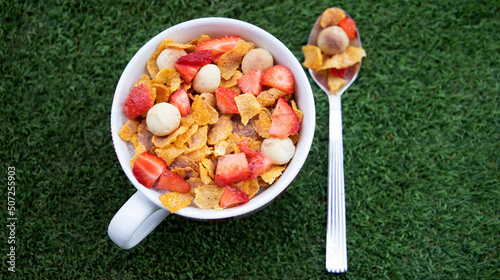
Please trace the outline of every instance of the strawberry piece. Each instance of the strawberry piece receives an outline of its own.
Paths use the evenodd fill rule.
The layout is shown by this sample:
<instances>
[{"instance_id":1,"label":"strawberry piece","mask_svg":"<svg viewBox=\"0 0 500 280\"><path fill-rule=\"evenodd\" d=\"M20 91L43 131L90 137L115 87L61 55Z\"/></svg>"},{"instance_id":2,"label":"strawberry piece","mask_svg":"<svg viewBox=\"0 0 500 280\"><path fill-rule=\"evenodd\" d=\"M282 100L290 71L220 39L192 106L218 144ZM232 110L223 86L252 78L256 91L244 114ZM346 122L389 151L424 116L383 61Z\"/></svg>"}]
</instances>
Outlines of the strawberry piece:
<instances>
[{"instance_id":1,"label":"strawberry piece","mask_svg":"<svg viewBox=\"0 0 500 280\"><path fill-rule=\"evenodd\" d=\"M266 156L262 152L258 151L253 151L249 146L249 138L245 138L238 142L237 143L242 151L248 158L248 164L250 169L252 173L249 179L255 179L262 174L268 171L273 164L273 160Z\"/></svg>"},{"instance_id":2,"label":"strawberry piece","mask_svg":"<svg viewBox=\"0 0 500 280\"><path fill-rule=\"evenodd\" d=\"M210 50L214 58L221 54L225 53L230 50L231 50L235 47L237 42L240 40L241 36L223 36L225 37L221 37L208 40L202 42L197 45L196 49L197 51L206 50Z\"/></svg>"},{"instance_id":3,"label":"strawberry piece","mask_svg":"<svg viewBox=\"0 0 500 280\"><path fill-rule=\"evenodd\" d=\"M345 76L349 69L349 67L345 67L347 68L338 69L334 68L330 68L330 73L335 76L342 78Z\"/></svg>"},{"instance_id":4,"label":"strawberry piece","mask_svg":"<svg viewBox=\"0 0 500 280\"><path fill-rule=\"evenodd\" d=\"M343 29L346 33L348 36L349 40L353 40L356 36L357 31L356 30L356 25L355 21L351 18L349 17L345 17L344 19L340 21L337 25Z\"/></svg>"},{"instance_id":5,"label":"strawberry piece","mask_svg":"<svg viewBox=\"0 0 500 280\"><path fill-rule=\"evenodd\" d=\"M124 103L124 109L126 117L131 119L137 117L146 112L154 105L154 101L150 93L150 89L148 85L143 82L132 89Z\"/></svg>"},{"instance_id":6,"label":"strawberry piece","mask_svg":"<svg viewBox=\"0 0 500 280\"><path fill-rule=\"evenodd\" d=\"M220 203L221 208L225 208L248 202L249 200L248 196L245 192L240 189L236 187L232 187L226 186L221 196Z\"/></svg>"},{"instance_id":7,"label":"strawberry piece","mask_svg":"<svg viewBox=\"0 0 500 280\"><path fill-rule=\"evenodd\" d=\"M239 153L235 154L230 154L218 157L215 178L215 184L220 187L224 187L232 184L236 182L242 181L250 178L252 172L251 171L248 165L248 162L244 153Z\"/></svg>"},{"instance_id":8,"label":"strawberry piece","mask_svg":"<svg viewBox=\"0 0 500 280\"><path fill-rule=\"evenodd\" d=\"M148 188L152 188L160 176L167 167L167 164L160 158L154 155L147 152L145 152L138 156L134 163L132 170L133 174L138 181L138 182Z\"/></svg>"},{"instance_id":9,"label":"strawberry piece","mask_svg":"<svg viewBox=\"0 0 500 280\"><path fill-rule=\"evenodd\" d=\"M190 101L188 96L187 91L185 88L181 88L175 92L170 96L170 98L169 102L179 109L180 114L184 117L185 116L191 113Z\"/></svg>"},{"instance_id":10,"label":"strawberry piece","mask_svg":"<svg viewBox=\"0 0 500 280\"><path fill-rule=\"evenodd\" d=\"M287 93L291 94L294 88L294 81L292 72L289 68L281 65L276 65L269 68L263 73L260 83L263 85L275 88Z\"/></svg>"},{"instance_id":11,"label":"strawberry piece","mask_svg":"<svg viewBox=\"0 0 500 280\"><path fill-rule=\"evenodd\" d=\"M177 192L188 192L190 191L190 187L188 183L181 177L177 174L167 169L165 169L159 178L156 188L168 191Z\"/></svg>"},{"instance_id":12,"label":"strawberry piece","mask_svg":"<svg viewBox=\"0 0 500 280\"><path fill-rule=\"evenodd\" d=\"M233 90L227 88L219 87L219 88L215 90L216 103L221 113L235 114L239 113L237 106L236 107L235 97L239 95L239 93Z\"/></svg>"},{"instance_id":13,"label":"strawberry piece","mask_svg":"<svg viewBox=\"0 0 500 280\"><path fill-rule=\"evenodd\" d=\"M224 53L221 53L213 57L213 61L217 66L218 64L218 63L221 57Z\"/></svg>"},{"instance_id":14,"label":"strawberry piece","mask_svg":"<svg viewBox=\"0 0 500 280\"><path fill-rule=\"evenodd\" d=\"M262 86L260 82L262 75L262 71L260 70L253 70L255 71L250 71L244 74L244 75L237 79L237 82L239 87L242 91L244 93L252 93L253 95L258 96L262 90Z\"/></svg>"},{"instance_id":15,"label":"strawberry piece","mask_svg":"<svg viewBox=\"0 0 500 280\"><path fill-rule=\"evenodd\" d=\"M212 60L212 54L210 50L201 50L191 53L190 53L181 57L176 61L179 63L193 65L203 66L210 63Z\"/></svg>"},{"instance_id":16,"label":"strawberry piece","mask_svg":"<svg viewBox=\"0 0 500 280\"><path fill-rule=\"evenodd\" d=\"M202 66L197 65L187 64L176 62L175 65L176 69L179 73L182 79L183 79L186 84L190 84L194 77L201 67Z\"/></svg>"},{"instance_id":17,"label":"strawberry piece","mask_svg":"<svg viewBox=\"0 0 500 280\"><path fill-rule=\"evenodd\" d=\"M272 119L271 124L269 131L270 136L278 138L283 139L295 133L299 130L300 126L300 122L297 116L289 104L285 100L282 96L277 100L277 104L272 114L271 119Z\"/></svg>"}]
</instances>

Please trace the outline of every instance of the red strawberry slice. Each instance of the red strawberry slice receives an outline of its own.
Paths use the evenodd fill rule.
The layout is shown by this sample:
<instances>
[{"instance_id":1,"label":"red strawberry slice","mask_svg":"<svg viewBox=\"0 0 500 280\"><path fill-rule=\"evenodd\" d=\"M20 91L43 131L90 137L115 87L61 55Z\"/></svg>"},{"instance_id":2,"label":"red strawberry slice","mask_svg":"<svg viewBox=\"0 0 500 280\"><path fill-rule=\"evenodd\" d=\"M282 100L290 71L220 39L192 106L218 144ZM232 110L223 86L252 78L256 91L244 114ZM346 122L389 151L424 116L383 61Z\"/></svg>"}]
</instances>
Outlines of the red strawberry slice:
<instances>
[{"instance_id":1,"label":"red strawberry slice","mask_svg":"<svg viewBox=\"0 0 500 280\"><path fill-rule=\"evenodd\" d=\"M343 29L346 33L348 36L349 40L353 40L356 36L356 25L355 21L351 18L349 17L345 17L344 19L340 21L337 25Z\"/></svg>"},{"instance_id":2,"label":"red strawberry slice","mask_svg":"<svg viewBox=\"0 0 500 280\"><path fill-rule=\"evenodd\" d=\"M210 50L201 50L199 51L193 52L181 57L176 61L179 63L193 65L203 66L210 63L212 60L212 54Z\"/></svg>"},{"instance_id":3,"label":"red strawberry slice","mask_svg":"<svg viewBox=\"0 0 500 280\"><path fill-rule=\"evenodd\" d=\"M255 179L262 174L268 171L273 164L273 160L269 158L259 151L253 151L249 146L249 138L245 138L237 143L242 151L249 158L248 163L250 169L252 173L249 179Z\"/></svg>"},{"instance_id":4,"label":"red strawberry slice","mask_svg":"<svg viewBox=\"0 0 500 280\"><path fill-rule=\"evenodd\" d=\"M215 92L216 102L217 106L221 112L222 113L232 114L236 114L239 113L237 106L236 107L235 97L239 95L239 93L233 90L226 88L221 87L215 90Z\"/></svg>"},{"instance_id":5,"label":"red strawberry slice","mask_svg":"<svg viewBox=\"0 0 500 280\"><path fill-rule=\"evenodd\" d=\"M202 66L197 65L187 64L176 62L175 65L176 69L179 73L182 79L183 79L186 84L190 84L194 77L201 67Z\"/></svg>"},{"instance_id":6,"label":"red strawberry slice","mask_svg":"<svg viewBox=\"0 0 500 280\"><path fill-rule=\"evenodd\" d=\"M342 78L345 76L349 69L349 67L345 67L347 68L338 69L334 68L330 68L330 73L335 76Z\"/></svg>"},{"instance_id":7,"label":"red strawberry slice","mask_svg":"<svg viewBox=\"0 0 500 280\"><path fill-rule=\"evenodd\" d=\"M154 101L150 93L150 89L148 85L144 83L140 84L132 89L124 103L124 109L126 117L131 119L137 117L146 112L154 105Z\"/></svg>"},{"instance_id":8,"label":"red strawberry slice","mask_svg":"<svg viewBox=\"0 0 500 280\"><path fill-rule=\"evenodd\" d=\"M237 79L237 82L239 87L242 91L244 93L252 93L253 95L258 96L262 90L262 86L260 82L262 75L262 71L260 70L253 70L255 71L250 71L244 74L244 75Z\"/></svg>"},{"instance_id":9,"label":"red strawberry slice","mask_svg":"<svg viewBox=\"0 0 500 280\"><path fill-rule=\"evenodd\" d=\"M224 53L220 53L213 57L213 61L217 66L218 64L218 63L221 57Z\"/></svg>"},{"instance_id":10,"label":"red strawberry slice","mask_svg":"<svg viewBox=\"0 0 500 280\"><path fill-rule=\"evenodd\" d=\"M219 157L217 161L217 165L216 169L215 180L216 185L220 187L224 187L232 184L236 182L242 181L248 179L251 175L251 171L248 165L248 162L244 153L238 153L236 154L230 154Z\"/></svg>"},{"instance_id":11,"label":"red strawberry slice","mask_svg":"<svg viewBox=\"0 0 500 280\"><path fill-rule=\"evenodd\" d=\"M166 171L167 164L160 158L154 155L147 152L145 152L138 156L134 163L132 170L133 174L138 181L138 182L148 188L152 188L165 169Z\"/></svg>"},{"instance_id":12,"label":"red strawberry slice","mask_svg":"<svg viewBox=\"0 0 500 280\"><path fill-rule=\"evenodd\" d=\"M181 116L185 116L191 113L190 101L188 96L187 91L185 88L181 88L175 92L170 96L170 98L169 102L179 109Z\"/></svg>"},{"instance_id":13,"label":"red strawberry slice","mask_svg":"<svg viewBox=\"0 0 500 280\"><path fill-rule=\"evenodd\" d=\"M285 100L284 98L280 97L274 110L271 117L271 126L269 130L270 136L278 138L283 139L295 133L299 130L300 126L300 122L297 116L289 104Z\"/></svg>"},{"instance_id":14,"label":"red strawberry slice","mask_svg":"<svg viewBox=\"0 0 500 280\"><path fill-rule=\"evenodd\" d=\"M292 72L289 68L281 65L276 65L269 68L263 73L261 80L261 84L267 86L275 88L287 93L292 94L294 87L294 81Z\"/></svg>"},{"instance_id":15,"label":"red strawberry slice","mask_svg":"<svg viewBox=\"0 0 500 280\"><path fill-rule=\"evenodd\" d=\"M188 192L190 191L190 187L188 183L181 177L177 174L167 169L165 169L161 175L158 181L156 188L168 191L177 192Z\"/></svg>"},{"instance_id":16,"label":"red strawberry slice","mask_svg":"<svg viewBox=\"0 0 500 280\"><path fill-rule=\"evenodd\" d=\"M225 53L230 50L231 50L235 47L237 42L240 40L241 36L223 36L225 37L216 38L208 40L202 42L197 45L197 51L205 50L209 50L211 51L214 58L218 55Z\"/></svg>"},{"instance_id":17,"label":"red strawberry slice","mask_svg":"<svg viewBox=\"0 0 500 280\"><path fill-rule=\"evenodd\" d=\"M248 196L245 192L240 189L236 187L232 187L226 186L221 196L220 205L223 208L225 208L248 202L249 200Z\"/></svg>"}]
</instances>

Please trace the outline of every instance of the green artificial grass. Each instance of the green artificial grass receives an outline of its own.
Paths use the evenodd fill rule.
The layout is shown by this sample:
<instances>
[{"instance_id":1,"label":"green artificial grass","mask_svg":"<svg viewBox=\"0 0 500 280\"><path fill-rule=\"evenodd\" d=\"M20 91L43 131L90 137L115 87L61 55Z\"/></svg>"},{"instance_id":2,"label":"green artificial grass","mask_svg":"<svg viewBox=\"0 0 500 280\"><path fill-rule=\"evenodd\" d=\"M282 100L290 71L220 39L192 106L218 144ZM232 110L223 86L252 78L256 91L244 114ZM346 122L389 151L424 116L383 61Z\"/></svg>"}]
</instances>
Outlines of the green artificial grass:
<instances>
[{"instance_id":1,"label":"green artificial grass","mask_svg":"<svg viewBox=\"0 0 500 280\"><path fill-rule=\"evenodd\" d=\"M4 230L0 231L1 279L420 279L500 279L499 245L500 177L500 111L499 107L500 13L498 1L315 1L170 1L166 3L146 1L0 1L0 95L2 107L0 116L1 176L0 216ZM120 168L111 142L109 116L115 86L128 61L140 47L156 34L173 25L193 18L216 16L237 18L264 28L281 40L303 62L301 46L306 44L310 28L323 9L333 5L344 8L356 21L367 53L359 77L343 97L343 120L347 223L348 272L340 275L328 274L325 268L326 193L328 108L326 96L313 84L317 114L316 132L311 150L303 169L288 190L266 209L248 217L219 222L199 222L172 215L135 248L127 251L119 249L107 236L107 226L118 209L135 191ZM16 198L16 273L8 271L8 171L9 166L15 167Z\"/></svg>"}]
</instances>

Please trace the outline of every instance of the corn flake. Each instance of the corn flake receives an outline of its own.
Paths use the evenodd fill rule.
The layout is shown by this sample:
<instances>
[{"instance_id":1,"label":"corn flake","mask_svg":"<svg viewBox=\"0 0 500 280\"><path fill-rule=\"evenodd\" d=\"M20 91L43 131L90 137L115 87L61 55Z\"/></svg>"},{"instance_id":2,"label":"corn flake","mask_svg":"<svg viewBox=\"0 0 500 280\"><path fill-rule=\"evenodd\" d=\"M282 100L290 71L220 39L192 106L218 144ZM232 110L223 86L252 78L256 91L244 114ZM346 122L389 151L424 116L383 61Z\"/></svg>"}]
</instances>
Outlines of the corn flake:
<instances>
[{"instance_id":1,"label":"corn flake","mask_svg":"<svg viewBox=\"0 0 500 280\"><path fill-rule=\"evenodd\" d=\"M295 146L298 141L299 137L299 133L296 133L289 136L289 137L292 141L293 145L294 144Z\"/></svg>"},{"instance_id":2,"label":"corn flake","mask_svg":"<svg viewBox=\"0 0 500 280\"><path fill-rule=\"evenodd\" d=\"M183 44L177 43L171 42L173 43L167 43L165 48L167 48L174 47L172 48L182 49L186 51L187 52L192 52L196 51L196 46L192 44Z\"/></svg>"},{"instance_id":3,"label":"corn flake","mask_svg":"<svg viewBox=\"0 0 500 280\"><path fill-rule=\"evenodd\" d=\"M200 96L202 99L204 101L209 105L212 107L215 107L216 105L216 100L214 94L210 93L201 93Z\"/></svg>"},{"instance_id":4,"label":"corn flake","mask_svg":"<svg viewBox=\"0 0 500 280\"><path fill-rule=\"evenodd\" d=\"M208 138L207 143L210 145L214 145L227 138L232 132L233 128L231 119L231 115L225 114L223 114L211 129L208 135Z\"/></svg>"},{"instance_id":5,"label":"corn flake","mask_svg":"<svg viewBox=\"0 0 500 280\"><path fill-rule=\"evenodd\" d=\"M220 58L218 64L219 70L220 68L221 75L223 79L228 80L235 74L236 70L240 67L243 57L248 53L250 49L250 45L245 42L245 41L240 39L236 44L236 46L231 50L223 54Z\"/></svg>"},{"instance_id":6,"label":"corn flake","mask_svg":"<svg viewBox=\"0 0 500 280\"><path fill-rule=\"evenodd\" d=\"M228 154L227 151L227 149L231 143L228 141L221 141L214 145L214 149L213 153L216 157Z\"/></svg>"},{"instance_id":7,"label":"corn flake","mask_svg":"<svg viewBox=\"0 0 500 280\"><path fill-rule=\"evenodd\" d=\"M319 47L312 45L306 45L302 47L302 52L303 50L305 60L302 64L303 66L308 68L315 69L319 68L322 64L323 60L323 56Z\"/></svg>"},{"instance_id":8,"label":"corn flake","mask_svg":"<svg viewBox=\"0 0 500 280\"><path fill-rule=\"evenodd\" d=\"M221 196L224 189L219 187L215 185L200 185L195 190L196 195L194 201L197 206L202 209L214 209L218 208Z\"/></svg>"},{"instance_id":9,"label":"corn flake","mask_svg":"<svg viewBox=\"0 0 500 280\"><path fill-rule=\"evenodd\" d=\"M322 65L316 70L322 70L332 68L340 69L344 68L349 67L361 61L363 57L366 57L366 53L364 49L352 46L348 46L348 48L343 52L339 54L334 55L324 61Z\"/></svg>"},{"instance_id":10,"label":"corn flake","mask_svg":"<svg viewBox=\"0 0 500 280\"><path fill-rule=\"evenodd\" d=\"M190 205L193 200L193 196L189 194L185 193L174 192L170 192L168 193L162 194L159 198L163 205L172 213L174 213L181 209L186 207Z\"/></svg>"},{"instance_id":11,"label":"corn flake","mask_svg":"<svg viewBox=\"0 0 500 280\"><path fill-rule=\"evenodd\" d=\"M321 17L320 20L320 24L322 28L324 28L330 26L336 25L346 17L346 16L345 12L341 9L337 8L328 8L323 12Z\"/></svg>"},{"instance_id":12,"label":"corn flake","mask_svg":"<svg viewBox=\"0 0 500 280\"><path fill-rule=\"evenodd\" d=\"M269 132L269 128L270 130L272 120L271 119L271 114L267 108L263 107L261 111L260 110L258 119L253 122L253 125L257 133L258 134L263 138L268 138L270 137Z\"/></svg>"},{"instance_id":13,"label":"corn flake","mask_svg":"<svg viewBox=\"0 0 500 280\"><path fill-rule=\"evenodd\" d=\"M257 179L246 179L248 180L241 181L232 185L235 187L237 187L243 191L248 195L249 199L253 198L257 193L259 191L260 187L259 183Z\"/></svg>"},{"instance_id":14,"label":"corn flake","mask_svg":"<svg viewBox=\"0 0 500 280\"><path fill-rule=\"evenodd\" d=\"M219 118L219 114L215 108L208 104L206 104L207 110L211 117L208 123L209 124L213 124L217 123L217 122Z\"/></svg>"},{"instance_id":15,"label":"corn flake","mask_svg":"<svg viewBox=\"0 0 500 280\"><path fill-rule=\"evenodd\" d=\"M148 84L146 85L150 85L151 83L151 81L148 75L144 74L142 75L140 80L136 82L134 86L137 86L143 83Z\"/></svg>"},{"instance_id":16,"label":"corn flake","mask_svg":"<svg viewBox=\"0 0 500 280\"><path fill-rule=\"evenodd\" d=\"M344 85L345 81L343 78L335 76L336 75L330 74L328 76L328 82L329 92L332 93L336 94L339 89Z\"/></svg>"},{"instance_id":17,"label":"corn flake","mask_svg":"<svg viewBox=\"0 0 500 280\"><path fill-rule=\"evenodd\" d=\"M175 131L166 136L161 136L153 135L152 140L153 144L157 147L164 147L170 144L174 143L179 136L184 134L188 129L188 127L184 126L179 126Z\"/></svg>"},{"instance_id":18,"label":"corn flake","mask_svg":"<svg viewBox=\"0 0 500 280\"><path fill-rule=\"evenodd\" d=\"M161 148L157 148L155 151L156 155L164 160L167 165L170 166L175 159L182 154L187 150L187 147L178 147L175 145L168 145L166 146Z\"/></svg>"},{"instance_id":19,"label":"corn flake","mask_svg":"<svg viewBox=\"0 0 500 280\"><path fill-rule=\"evenodd\" d=\"M202 42L208 40L212 39L208 36L209 35L203 34L197 39L193 40L188 43L188 44L197 45Z\"/></svg>"},{"instance_id":20,"label":"corn flake","mask_svg":"<svg viewBox=\"0 0 500 280\"><path fill-rule=\"evenodd\" d=\"M281 165L272 165L268 171L260 175L260 176L266 183L271 184L276 180L276 178L280 176L285 168L285 166Z\"/></svg>"},{"instance_id":21,"label":"corn flake","mask_svg":"<svg viewBox=\"0 0 500 280\"><path fill-rule=\"evenodd\" d=\"M204 185L200 177L191 177L186 180L186 182L190 185L190 189L189 194L191 194L194 198L196 195L195 191L197 187L202 186Z\"/></svg>"},{"instance_id":22,"label":"corn flake","mask_svg":"<svg viewBox=\"0 0 500 280\"><path fill-rule=\"evenodd\" d=\"M183 178L192 177L197 177L199 176L199 172L194 169L193 167L187 166L185 167L181 167L171 168L171 171Z\"/></svg>"},{"instance_id":23,"label":"corn flake","mask_svg":"<svg viewBox=\"0 0 500 280\"><path fill-rule=\"evenodd\" d=\"M304 116L303 112L298 109L296 104L294 100L290 100L291 106L293 110L297 116L299 120L299 122L302 122Z\"/></svg>"},{"instance_id":24,"label":"corn flake","mask_svg":"<svg viewBox=\"0 0 500 280\"><path fill-rule=\"evenodd\" d=\"M286 97L290 94L288 94L275 88L270 88L270 89L266 91L262 91L257 97L257 99L262 106L265 107L269 107L275 104L276 101L281 97Z\"/></svg>"},{"instance_id":25,"label":"corn flake","mask_svg":"<svg viewBox=\"0 0 500 280\"><path fill-rule=\"evenodd\" d=\"M198 130L198 126L197 124L194 124L188 128L187 131L183 132L183 134L179 135L175 141L176 142L174 142L176 146L180 147L184 146L194 133L195 134Z\"/></svg>"},{"instance_id":26,"label":"corn flake","mask_svg":"<svg viewBox=\"0 0 500 280\"><path fill-rule=\"evenodd\" d=\"M208 125L204 125L204 126L199 127L199 129L191 136L187 142L188 146L188 150L186 152L188 153L196 150L206 145L208 136Z\"/></svg>"},{"instance_id":27,"label":"corn flake","mask_svg":"<svg viewBox=\"0 0 500 280\"><path fill-rule=\"evenodd\" d=\"M239 112L241 116L241 121L245 126L247 125L249 120L260 112L262 107L261 105L255 96L251 93L246 93L236 96L234 99Z\"/></svg>"},{"instance_id":28,"label":"corn flake","mask_svg":"<svg viewBox=\"0 0 500 280\"><path fill-rule=\"evenodd\" d=\"M225 79L221 79L220 87L230 88L233 87L237 86L237 79L241 77L243 75L241 71L237 70L235 72L230 79L226 80Z\"/></svg>"},{"instance_id":29,"label":"corn flake","mask_svg":"<svg viewBox=\"0 0 500 280\"><path fill-rule=\"evenodd\" d=\"M188 127L195 123L195 119L193 115L191 114L188 115L183 117L181 117L180 124L182 126L186 126Z\"/></svg>"},{"instance_id":30,"label":"corn flake","mask_svg":"<svg viewBox=\"0 0 500 280\"><path fill-rule=\"evenodd\" d=\"M204 146L198 149L188 153L185 153L184 156L188 158L194 162L198 162L203 160L206 157L211 154L212 154L213 150L206 145L204 145Z\"/></svg>"},{"instance_id":31,"label":"corn flake","mask_svg":"<svg viewBox=\"0 0 500 280\"><path fill-rule=\"evenodd\" d=\"M145 152L147 152L147 150L145 146L139 143L138 144L134 150L135 155L134 156L130 161L130 166L133 168L134 163L138 156Z\"/></svg>"},{"instance_id":32,"label":"corn flake","mask_svg":"<svg viewBox=\"0 0 500 280\"><path fill-rule=\"evenodd\" d=\"M161 84L156 83L152 83L154 84L151 84L151 88L155 90L156 95L155 102L156 103L168 102L172 92L170 89L165 86Z\"/></svg>"},{"instance_id":33,"label":"corn flake","mask_svg":"<svg viewBox=\"0 0 500 280\"><path fill-rule=\"evenodd\" d=\"M118 133L118 134L123 141L129 141L133 142L134 138L135 138L137 144L137 134L138 128L140 124L138 121L134 120L128 120L120 129Z\"/></svg>"},{"instance_id":34,"label":"corn flake","mask_svg":"<svg viewBox=\"0 0 500 280\"><path fill-rule=\"evenodd\" d=\"M202 182L206 185L211 184L213 183L213 179L210 175L211 172L213 175L213 170L215 169L210 169L210 165L209 167L206 167L203 163L204 161L208 161L211 162L211 160L207 158L206 158L201 162L199 164L200 178Z\"/></svg>"},{"instance_id":35,"label":"corn flake","mask_svg":"<svg viewBox=\"0 0 500 280\"><path fill-rule=\"evenodd\" d=\"M213 179L215 178L215 169L216 167L215 162L208 158L206 158L202 160L201 163L207 170L208 171L208 175Z\"/></svg>"},{"instance_id":36,"label":"corn flake","mask_svg":"<svg viewBox=\"0 0 500 280\"><path fill-rule=\"evenodd\" d=\"M193 115L194 122L201 126L204 125L209 124L212 120L213 122L213 112L211 112L209 105L204 101L200 95L195 95L191 108L192 110L191 115Z\"/></svg>"},{"instance_id":37,"label":"corn flake","mask_svg":"<svg viewBox=\"0 0 500 280\"><path fill-rule=\"evenodd\" d=\"M156 76L152 81L152 83L155 83L163 85L168 88L171 92L173 92L180 88L181 82L180 74L177 71L170 68L164 68L158 72Z\"/></svg>"}]
</instances>

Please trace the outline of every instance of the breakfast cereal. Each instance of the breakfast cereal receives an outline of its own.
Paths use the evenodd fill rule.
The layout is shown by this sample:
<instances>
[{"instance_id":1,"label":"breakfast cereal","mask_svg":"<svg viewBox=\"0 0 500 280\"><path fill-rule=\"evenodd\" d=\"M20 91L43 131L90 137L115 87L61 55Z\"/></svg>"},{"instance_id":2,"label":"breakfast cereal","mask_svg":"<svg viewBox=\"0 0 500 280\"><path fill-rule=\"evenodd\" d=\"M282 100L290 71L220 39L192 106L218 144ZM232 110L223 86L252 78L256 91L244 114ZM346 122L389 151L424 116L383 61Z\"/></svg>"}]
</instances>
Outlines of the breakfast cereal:
<instances>
[{"instance_id":1,"label":"breakfast cereal","mask_svg":"<svg viewBox=\"0 0 500 280\"><path fill-rule=\"evenodd\" d=\"M267 66L262 70L248 71L243 75L242 62L249 51L255 49L255 44L245 41L239 36L228 36L212 38L204 34L187 43L178 43L171 39L163 40L145 64L149 75L143 75L134 87L142 87L127 110L134 112L134 117L127 120L119 131L119 135L123 141L128 141L133 145L135 154L130 162L134 175L140 183L156 178L157 183L149 187L159 191L161 203L173 213L187 206L220 210L247 202L273 183L281 174L288 163L273 164L271 159L260 151L263 141L273 135L286 138L298 139L298 128L303 116L293 99L294 84L290 69L280 65ZM151 108L163 103L170 103L182 117L173 127L162 123L161 129L152 129L146 121ZM261 59L255 53L244 60L251 65L253 59ZM204 71L199 70L207 66L216 67L217 71ZM278 102L280 107L278 117L272 118ZM160 166L153 164L151 158L161 161ZM155 113L154 118L161 118L161 114ZM279 80L275 77L286 77ZM217 77L212 77L215 72Z\"/></svg>"}]
</instances>

